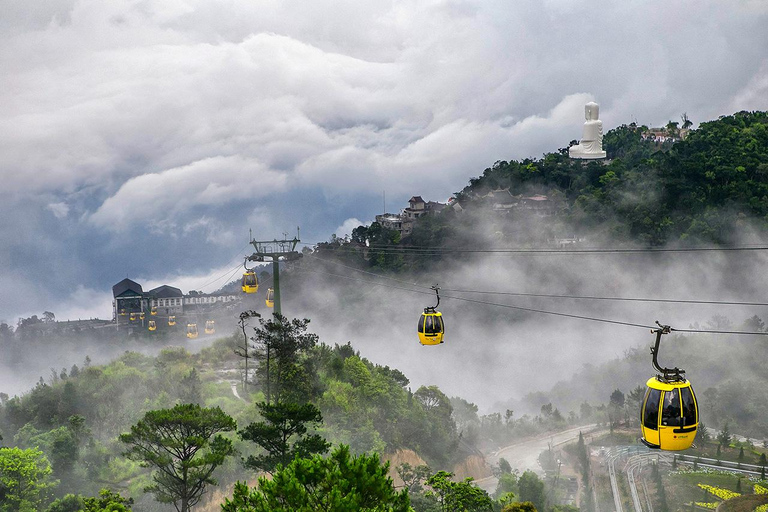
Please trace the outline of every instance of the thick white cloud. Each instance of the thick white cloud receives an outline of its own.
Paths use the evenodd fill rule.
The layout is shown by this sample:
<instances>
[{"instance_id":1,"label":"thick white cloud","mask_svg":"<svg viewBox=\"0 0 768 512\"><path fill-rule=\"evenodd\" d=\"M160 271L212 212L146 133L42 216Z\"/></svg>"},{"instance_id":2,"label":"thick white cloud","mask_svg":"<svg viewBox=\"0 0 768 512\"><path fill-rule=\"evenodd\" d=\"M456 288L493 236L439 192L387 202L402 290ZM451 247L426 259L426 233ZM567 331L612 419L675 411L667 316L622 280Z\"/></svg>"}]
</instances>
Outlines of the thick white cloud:
<instances>
[{"instance_id":1,"label":"thick white cloud","mask_svg":"<svg viewBox=\"0 0 768 512\"><path fill-rule=\"evenodd\" d=\"M284 188L285 176L266 168L259 162L237 156L209 158L181 167L153 174L146 174L130 179L89 218L95 225L118 230L133 223L152 224L155 219L166 220L203 206L215 206L225 204L230 201L258 198Z\"/></svg>"},{"instance_id":2,"label":"thick white cloud","mask_svg":"<svg viewBox=\"0 0 768 512\"><path fill-rule=\"evenodd\" d=\"M632 120L657 126L686 113L696 123L740 110L768 109L768 6L762 1L592 2L475 0L293 1L128 0L119 2L92 0L23 2L0 0L0 133L0 201L16 200L12 215L37 218L35 209L45 208L62 229L50 243L58 247L61 267L89 273L89 261L73 256L66 262L68 245L88 240L94 227L115 242L98 247L104 259L123 249L117 241L129 230L135 236L166 234L219 246L233 244L248 227L275 235L298 224L315 223L314 239L324 239L347 218L372 214L348 208L354 198L377 196L383 189L394 203L418 193L431 200L444 200L495 161L538 156L580 138L585 100L598 100L606 129ZM34 261L0 249L1 273L18 274L20 265ZM13 243L29 248L49 233L27 232ZM203 250L194 270L219 266ZM306 201L306 190L322 190L312 200Z\"/></svg>"},{"instance_id":3,"label":"thick white cloud","mask_svg":"<svg viewBox=\"0 0 768 512\"><path fill-rule=\"evenodd\" d=\"M358 227L362 225L369 225L370 221L367 222L361 221L356 218L349 218L342 223L333 233L338 237L343 238L351 235L353 230Z\"/></svg>"}]
</instances>

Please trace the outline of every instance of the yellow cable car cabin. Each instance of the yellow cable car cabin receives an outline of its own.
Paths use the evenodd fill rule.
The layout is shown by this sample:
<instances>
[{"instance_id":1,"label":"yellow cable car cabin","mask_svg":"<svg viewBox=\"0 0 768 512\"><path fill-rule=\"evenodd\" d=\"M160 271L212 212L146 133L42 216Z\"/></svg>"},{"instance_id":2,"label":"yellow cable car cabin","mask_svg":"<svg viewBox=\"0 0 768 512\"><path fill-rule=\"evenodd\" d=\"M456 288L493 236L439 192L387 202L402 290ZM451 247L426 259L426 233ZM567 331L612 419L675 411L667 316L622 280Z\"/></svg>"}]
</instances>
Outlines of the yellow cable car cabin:
<instances>
[{"instance_id":1,"label":"yellow cable car cabin","mask_svg":"<svg viewBox=\"0 0 768 512\"><path fill-rule=\"evenodd\" d=\"M174 315L170 315L168 318L168 324L169 326L173 326L176 325L176 318Z\"/></svg>"},{"instance_id":2,"label":"yellow cable car cabin","mask_svg":"<svg viewBox=\"0 0 768 512\"><path fill-rule=\"evenodd\" d=\"M143 311L139 313L139 319L144 320L145 318L145 314Z\"/></svg>"},{"instance_id":3,"label":"yellow cable car cabin","mask_svg":"<svg viewBox=\"0 0 768 512\"><path fill-rule=\"evenodd\" d=\"M131 312L129 318L130 321L136 321L138 317L137 313Z\"/></svg>"},{"instance_id":4,"label":"yellow cable car cabin","mask_svg":"<svg viewBox=\"0 0 768 512\"><path fill-rule=\"evenodd\" d=\"M652 331L656 336L655 346L651 348L653 367L660 373L646 381L647 389L641 409L642 442L651 448L673 451L678 451L690 448L696 436L699 420L698 404L690 382L684 376L685 370L678 368L665 368L660 366L657 359L662 335L672 332L671 327L657 322L659 328Z\"/></svg>"},{"instance_id":5,"label":"yellow cable car cabin","mask_svg":"<svg viewBox=\"0 0 768 512\"><path fill-rule=\"evenodd\" d=\"M436 285L431 288L436 291L437 304L433 307L426 307L421 315L418 324L418 334L421 345L437 345L443 343L444 329L445 331L442 313L436 310L440 302L439 291L439 287Z\"/></svg>"},{"instance_id":6,"label":"yellow cable car cabin","mask_svg":"<svg viewBox=\"0 0 768 512\"><path fill-rule=\"evenodd\" d=\"M198 331L197 324L195 323L188 323L187 326L187 330L186 337L190 339L194 339L198 337Z\"/></svg>"},{"instance_id":7,"label":"yellow cable car cabin","mask_svg":"<svg viewBox=\"0 0 768 512\"><path fill-rule=\"evenodd\" d=\"M157 328L155 320L150 320L148 324L148 330L151 331L155 331Z\"/></svg>"},{"instance_id":8,"label":"yellow cable car cabin","mask_svg":"<svg viewBox=\"0 0 768 512\"><path fill-rule=\"evenodd\" d=\"M205 333L208 334L214 334L215 332L215 324L214 320L207 320L205 326Z\"/></svg>"},{"instance_id":9,"label":"yellow cable car cabin","mask_svg":"<svg viewBox=\"0 0 768 512\"><path fill-rule=\"evenodd\" d=\"M430 308L426 308L432 311L422 313L418 323L418 334L421 345L437 345L443 343L444 329L444 324L441 313Z\"/></svg>"},{"instance_id":10,"label":"yellow cable car cabin","mask_svg":"<svg viewBox=\"0 0 768 512\"><path fill-rule=\"evenodd\" d=\"M241 284L241 288L244 293L248 294L252 294L257 292L259 286L258 279L254 271L246 270L242 277Z\"/></svg>"},{"instance_id":11,"label":"yellow cable car cabin","mask_svg":"<svg viewBox=\"0 0 768 512\"><path fill-rule=\"evenodd\" d=\"M643 443L652 448L674 451L685 450L691 446L696 436L698 425L698 407L694 392L689 381L685 380L677 382L666 382L658 377L653 377L647 381L647 390L641 412Z\"/></svg>"},{"instance_id":12,"label":"yellow cable car cabin","mask_svg":"<svg viewBox=\"0 0 768 512\"><path fill-rule=\"evenodd\" d=\"M154 316L157 315L157 306L152 306L150 311L150 315Z\"/></svg>"},{"instance_id":13,"label":"yellow cable car cabin","mask_svg":"<svg viewBox=\"0 0 768 512\"><path fill-rule=\"evenodd\" d=\"M266 297L265 302L267 307L272 308L274 307L274 289L272 288L268 288Z\"/></svg>"},{"instance_id":14,"label":"yellow cable car cabin","mask_svg":"<svg viewBox=\"0 0 768 512\"><path fill-rule=\"evenodd\" d=\"M126 316L127 314L127 313L126 309L122 308L119 313L122 316Z\"/></svg>"}]
</instances>

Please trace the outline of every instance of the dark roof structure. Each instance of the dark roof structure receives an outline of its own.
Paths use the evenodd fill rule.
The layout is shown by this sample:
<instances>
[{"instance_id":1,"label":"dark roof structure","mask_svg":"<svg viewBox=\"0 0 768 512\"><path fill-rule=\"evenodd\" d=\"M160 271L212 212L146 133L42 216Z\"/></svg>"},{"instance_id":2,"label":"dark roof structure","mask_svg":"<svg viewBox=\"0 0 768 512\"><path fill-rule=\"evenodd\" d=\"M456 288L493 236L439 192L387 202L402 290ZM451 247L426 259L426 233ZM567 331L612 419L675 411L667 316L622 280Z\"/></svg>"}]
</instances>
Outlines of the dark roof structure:
<instances>
[{"instance_id":1,"label":"dark roof structure","mask_svg":"<svg viewBox=\"0 0 768 512\"><path fill-rule=\"evenodd\" d=\"M113 297L127 296L136 295L143 295L143 291L141 285L127 278L116 284L112 287L113 293Z\"/></svg>"},{"instance_id":2,"label":"dark roof structure","mask_svg":"<svg viewBox=\"0 0 768 512\"><path fill-rule=\"evenodd\" d=\"M183 297L182 291L178 288L167 285L162 285L147 292L147 295L151 296L154 298L164 298Z\"/></svg>"}]
</instances>

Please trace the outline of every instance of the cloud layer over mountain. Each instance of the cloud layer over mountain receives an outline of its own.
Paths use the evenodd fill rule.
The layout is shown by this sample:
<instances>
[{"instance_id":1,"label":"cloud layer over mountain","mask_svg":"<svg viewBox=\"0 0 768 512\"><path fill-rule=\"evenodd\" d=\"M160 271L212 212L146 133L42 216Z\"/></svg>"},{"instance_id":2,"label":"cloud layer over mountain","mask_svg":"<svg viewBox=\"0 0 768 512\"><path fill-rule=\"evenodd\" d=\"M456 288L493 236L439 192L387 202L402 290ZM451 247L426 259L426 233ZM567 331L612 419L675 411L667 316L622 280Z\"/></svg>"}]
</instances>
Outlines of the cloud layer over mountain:
<instances>
[{"instance_id":1,"label":"cloud layer over mountain","mask_svg":"<svg viewBox=\"0 0 768 512\"><path fill-rule=\"evenodd\" d=\"M404 2L317 1L300 2L166 0L37 2L0 1L0 134L0 238L0 321L47 310L109 315L109 303L83 309L84 297L96 297L124 277L153 279L214 275L244 249L249 227L259 237L272 238L301 226L306 241L325 240L351 218L370 219L381 210L381 193L386 190L388 209L398 209L411 194L442 201L496 160L537 156L580 137L584 102L597 99L606 128L633 121L657 126L686 112L695 123L739 110L768 109L768 7L761 1L696 2L428 1Z\"/></svg>"}]
</instances>

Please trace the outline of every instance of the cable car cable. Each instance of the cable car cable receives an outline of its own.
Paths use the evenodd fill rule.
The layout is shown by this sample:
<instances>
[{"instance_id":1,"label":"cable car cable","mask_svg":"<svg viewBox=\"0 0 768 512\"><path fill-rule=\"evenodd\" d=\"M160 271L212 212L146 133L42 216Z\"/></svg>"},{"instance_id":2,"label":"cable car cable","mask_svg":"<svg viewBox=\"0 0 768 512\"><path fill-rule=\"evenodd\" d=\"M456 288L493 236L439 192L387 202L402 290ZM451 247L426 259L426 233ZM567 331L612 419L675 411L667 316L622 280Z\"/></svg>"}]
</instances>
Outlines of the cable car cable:
<instances>
[{"instance_id":1,"label":"cable car cable","mask_svg":"<svg viewBox=\"0 0 768 512\"><path fill-rule=\"evenodd\" d=\"M749 335L759 335L768 336L768 332L754 331L738 331L716 330L687 329L682 329L670 328L670 331L675 332L699 333L722 334Z\"/></svg>"},{"instance_id":2,"label":"cable car cable","mask_svg":"<svg viewBox=\"0 0 768 512\"><path fill-rule=\"evenodd\" d=\"M235 274L242 266L242 264L238 264L237 266L232 269L227 270L224 274L216 278L201 286L200 285L200 289L203 289L212 284L220 280L226 276L231 276Z\"/></svg>"},{"instance_id":3,"label":"cable car cable","mask_svg":"<svg viewBox=\"0 0 768 512\"><path fill-rule=\"evenodd\" d=\"M380 274L373 272L367 271L357 268L335 261L328 259L313 256L313 258L323 262L333 264L352 270L365 274L380 278L387 279L397 282L427 289L431 289L431 286L421 285L417 283L403 280Z\"/></svg>"},{"instance_id":4,"label":"cable car cable","mask_svg":"<svg viewBox=\"0 0 768 512\"><path fill-rule=\"evenodd\" d=\"M618 325L654 329L653 325L635 323L567 313L525 307L479 300L456 296L444 295L441 297L473 303L530 312L585 320ZM431 291L416 290L392 285L360 279L341 274L337 274L313 270L302 270L302 271L322 274L363 283L422 294L432 295ZM764 335L768 336L768 332L733 331L715 330L685 329L679 329L671 328L672 331L681 332L698 333L721 334L750 335Z\"/></svg>"},{"instance_id":5,"label":"cable car cable","mask_svg":"<svg viewBox=\"0 0 768 512\"><path fill-rule=\"evenodd\" d=\"M619 321L566 313L524 307L478 300L455 296L442 295L445 298L450 298L456 300L517 310L580 319L606 323L620 325L636 327L647 329L654 328L650 325ZM429 292L420 290L416 290L390 285L363 280L339 274L335 274L311 270L307 271L314 272L379 286L413 292L414 293L427 294L432 295L431 291Z\"/></svg>"},{"instance_id":6,"label":"cable car cable","mask_svg":"<svg viewBox=\"0 0 768 512\"><path fill-rule=\"evenodd\" d=\"M227 264L231 263L232 261L239 260L245 250L250 244L246 244L238 253L237 255L230 260ZM212 280L205 284L200 287L201 289L221 279L223 276L220 277ZM240 268L243 264L239 264L236 268ZM227 274L230 273L228 269Z\"/></svg>"},{"instance_id":7,"label":"cable car cable","mask_svg":"<svg viewBox=\"0 0 768 512\"><path fill-rule=\"evenodd\" d=\"M641 302L668 303L716 305L762 306L768 306L768 303L758 302L723 301L707 300L671 299L638 298L622 297L611 297L549 294L543 294L516 292L504 292L456 289L443 288L444 291L460 293L469 293L499 295L550 298L578 299L591 300Z\"/></svg>"},{"instance_id":8,"label":"cable car cable","mask_svg":"<svg viewBox=\"0 0 768 512\"><path fill-rule=\"evenodd\" d=\"M574 299L637 302L668 303L693 304L714 305L757 306L768 306L768 303L762 302L732 301L677 299L638 298L630 297L614 297L592 296L549 294L526 293L522 292L508 292L441 288L443 291L461 293L468 293L528 297ZM337 265L354 271L373 276L427 289L430 289L430 287L380 274L363 270L331 260L314 256L317 260Z\"/></svg>"},{"instance_id":9,"label":"cable car cable","mask_svg":"<svg viewBox=\"0 0 768 512\"><path fill-rule=\"evenodd\" d=\"M526 254L617 254L674 253L719 252L746 251L761 251L768 250L768 246L762 245L744 245L742 246L698 247L676 248L609 248L599 247L576 249L554 249L548 248L516 249L464 249L440 247L394 246L367 246L368 251L379 252L422 254L427 255L446 253L503 253ZM306 243L302 244L316 247L325 241L316 244Z\"/></svg>"}]
</instances>

